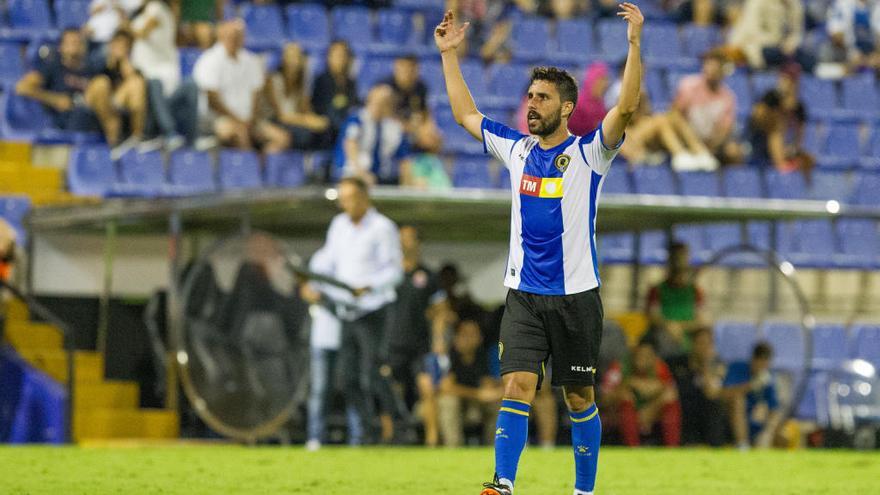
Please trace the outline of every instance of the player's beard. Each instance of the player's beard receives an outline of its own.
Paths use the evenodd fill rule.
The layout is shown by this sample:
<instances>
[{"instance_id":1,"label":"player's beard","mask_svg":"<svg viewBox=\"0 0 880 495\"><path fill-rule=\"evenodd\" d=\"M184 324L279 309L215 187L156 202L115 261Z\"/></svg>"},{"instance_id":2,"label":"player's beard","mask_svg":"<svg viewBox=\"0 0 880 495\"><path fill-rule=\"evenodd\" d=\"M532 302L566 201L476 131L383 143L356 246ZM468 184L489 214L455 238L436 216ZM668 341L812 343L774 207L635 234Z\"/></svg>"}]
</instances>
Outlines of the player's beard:
<instances>
[{"instance_id":1,"label":"player's beard","mask_svg":"<svg viewBox=\"0 0 880 495\"><path fill-rule=\"evenodd\" d=\"M538 112L530 111L527 115L537 115L538 119L533 121L528 119L528 124L529 132L533 135L544 137L553 134L561 126L561 106L555 113L547 117L541 116Z\"/></svg>"}]
</instances>

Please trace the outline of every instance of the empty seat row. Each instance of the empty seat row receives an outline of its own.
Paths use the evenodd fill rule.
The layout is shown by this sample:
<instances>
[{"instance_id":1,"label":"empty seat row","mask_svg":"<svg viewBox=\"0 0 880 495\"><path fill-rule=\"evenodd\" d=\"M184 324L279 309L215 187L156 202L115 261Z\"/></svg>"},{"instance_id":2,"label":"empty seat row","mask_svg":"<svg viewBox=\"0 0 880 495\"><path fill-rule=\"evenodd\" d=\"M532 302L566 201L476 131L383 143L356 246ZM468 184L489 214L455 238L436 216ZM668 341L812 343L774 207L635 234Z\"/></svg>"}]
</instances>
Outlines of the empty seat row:
<instances>
[{"instance_id":1,"label":"empty seat row","mask_svg":"<svg viewBox=\"0 0 880 495\"><path fill-rule=\"evenodd\" d=\"M296 187L305 184L306 161L315 157L295 151L266 155L263 165L258 154L249 151L223 150L218 153L216 165L210 153L191 150L179 150L170 155L167 165L160 152L137 153L131 152L125 155L116 164L111 160L108 147L102 145L86 145L73 148L67 170L67 177L70 190L75 194L99 196L123 195L130 196L157 196L190 194L271 187Z\"/></svg>"},{"instance_id":2,"label":"empty seat row","mask_svg":"<svg viewBox=\"0 0 880 495\"><path fill-rule=\"evenodd\" d=\"M17 238L20 243L24 243L27 238L24 226L24 220L32 205L30 200L27 196L17 195L7 195L5 196L0 196L0 219L4 220L15 230Z\"/></svg>"},{"instance_id":3,"label":"empty seat row","mask_svg":"<svg viewBox=\"0 0 880 495\"><path fill-rule=\"evenodd\" d=\"M783 259L803 268L834 269L880 269L880 231L876 220L853 218L841 218L834 222L825 219L770 222L752 221L745 224L733 223L682 225L675 226L671 233L673 239L689 245L692 263L699 265L704 264L724 250L738 246L749 245L762 251L773 250ZM600 229L598 254L605 264L637 262L649 265L661 265L666 263L669 237L664 231L647 231L640 233L612 233L603 235ZM719 260L721 265L732 267L766 267L764 255L737 251Z\"/></svg>"},{"instance_id":4,"label":"empty seat row","mask_svg":"<svg viewBox=\"0 0 880 495\"><path fill-rule=\"evenodd\" d=\"M778 370L796 371L804 369L804 363L813 371L829 371L837 369L844 361L851 359L863 359L880 369L880 324L857 323L848 328L843 323L819 323L811 330L805 330L797 323L782 321L767 321L758 326L751 322L731 321L717 321L714 327L715 340L720 358L727 362L748 361L753 347L759 340L767 341L772 347L774 351L772 366Z\"/></svg>"}]
</instances>

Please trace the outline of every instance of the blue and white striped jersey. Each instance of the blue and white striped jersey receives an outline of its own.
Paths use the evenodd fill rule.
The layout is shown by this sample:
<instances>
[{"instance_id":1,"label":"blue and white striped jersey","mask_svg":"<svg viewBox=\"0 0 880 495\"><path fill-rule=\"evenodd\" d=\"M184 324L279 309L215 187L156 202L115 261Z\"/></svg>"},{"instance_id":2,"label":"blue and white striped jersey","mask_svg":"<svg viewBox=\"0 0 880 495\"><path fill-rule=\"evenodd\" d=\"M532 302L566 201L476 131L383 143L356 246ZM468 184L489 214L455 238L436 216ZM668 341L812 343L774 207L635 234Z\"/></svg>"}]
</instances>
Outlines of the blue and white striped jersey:
<instances>
[{"instance_id":1,"label":"blue and white striped jersey","mask_svg":"<svg viewBox=\"0 0 880 495\"><path fill-rule=\"evenodd\" d=\"M603 144L601 126L584 137L571 136L558 146L546 150L541 148L536 137L523 134L485 117L482 123L484 150L497 158L509 169L512 189L510 249L505 281L507 287L541 295L568 295L586 291L600 286L596 248L596 216L599 196L604 179L622 142L611 148Z\"/></svg>"}]
</instances>

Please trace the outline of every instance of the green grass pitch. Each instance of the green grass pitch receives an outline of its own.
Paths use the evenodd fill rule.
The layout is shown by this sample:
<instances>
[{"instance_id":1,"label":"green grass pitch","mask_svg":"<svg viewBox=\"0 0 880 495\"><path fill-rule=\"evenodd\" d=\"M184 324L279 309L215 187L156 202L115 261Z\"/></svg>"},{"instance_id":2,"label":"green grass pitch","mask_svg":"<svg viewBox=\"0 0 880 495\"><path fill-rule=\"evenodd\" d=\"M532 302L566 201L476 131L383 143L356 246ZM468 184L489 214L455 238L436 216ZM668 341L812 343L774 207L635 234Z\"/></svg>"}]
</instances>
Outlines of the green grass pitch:
<instances>
[{"instance_id":1,"label":"green grass pitch","mask_svg":"<svg viewBox=\"0 0 880 495\"><path fill-rule=\"evenodd\" d=\"M492 451L488 449L328 448L309 454L300 447L158 446L119 448L37 447L0 447L0 491L3 495L34 494L68 495L79 494L218 494L437 495L478 495L482 483L492 474ZM782 495L833 494L862 495L880 494L880 454L836 451L761 452L604 448L601 453L597 495L718 495L765 494ZM522 457L517 486L517 495L571 495L574 464L569 449L543 450L529 447Z\"/></svg>"}]
</instances>

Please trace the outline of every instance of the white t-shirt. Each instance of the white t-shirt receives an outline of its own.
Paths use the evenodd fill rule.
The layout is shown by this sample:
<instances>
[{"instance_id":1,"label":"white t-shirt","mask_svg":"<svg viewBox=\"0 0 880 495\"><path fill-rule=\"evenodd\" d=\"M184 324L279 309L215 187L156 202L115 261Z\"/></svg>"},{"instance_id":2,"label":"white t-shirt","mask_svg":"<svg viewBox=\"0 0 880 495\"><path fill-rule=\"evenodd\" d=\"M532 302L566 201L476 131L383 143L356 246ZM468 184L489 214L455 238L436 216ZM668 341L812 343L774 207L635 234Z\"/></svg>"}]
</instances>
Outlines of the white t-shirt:
<instances>
[{"instance_id":1,"label":"white t-shirt","mask_svg":"<svg viewBox=\"0 0 880 495\"><path fill-rule=\"evenodd\" d=\"M146 37L135 41L132 48L131 59L133 66L137 69L148 79L156 79L162 82L164 94L169 95L174 92L180 82L181 76L180 61L175 41L176 33L176 22L172 11L164 2L157 0L151 0L146 6L142 13L132 21L132 26L135 31L140 31L153 18L157 24Z\"/></svg>"},{"instance_id":2,"label":"white t-shirt","mask_svg":"<svg viewBox=\"0 0 880 495\"><path fill-rule=\"evenodd\" d=\"M236 58L230 57L225 47L218 42L200 56L193 69L193 79L201 91L217 91L224 105L237 117L246 121L251 119L254 109L254 93L262 88L265 80L263 59L247 50L243 49L239 51ZM204 117L213 118L212 112L205 105L202 113Z\"/></svg>"},{"instance_id":3,"label":"white t-shirt","mask_svg":"<svg viewBox=\"0 0 880 495\"><path fill-rule=\"evenodd\" d=\"M105 43L109 41L117 30L121 22L120 15L116 8L118 5L125 13L127 17L139 8L143 0L92 0L89 6L90 13L101 6L101 12L91 15L86 24L86 26L92 31L91 38L94 42Z\"/></svg>"},{"instance_id":4,"label":"white t-shirt","mask_svg":"<svg viewBox=\"0 0 880 495\"><path fill-rule=\"evenodd\" d=\"M311 318L311 323L310 346L315 349L339 350L341 342L341 331L342 323L335 314L323 306L319 305L310 305L309 310Z\"/></svg>"}]
</instances>

